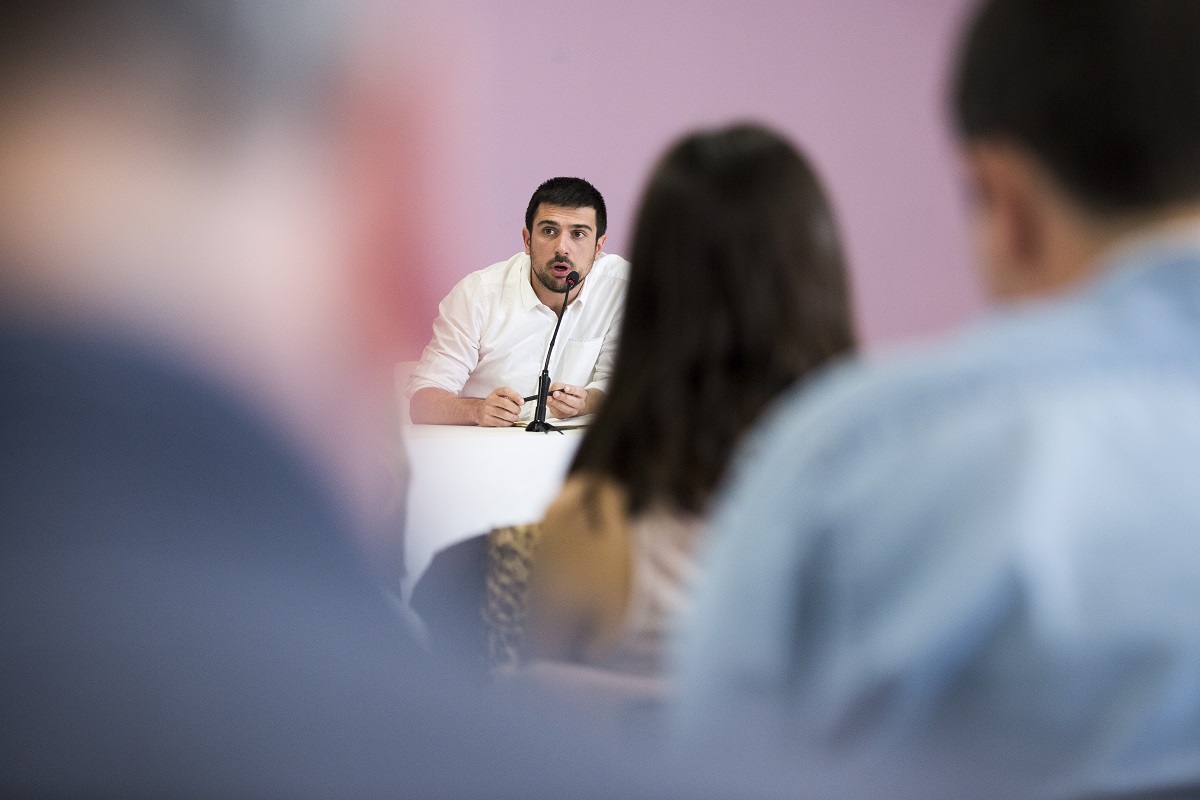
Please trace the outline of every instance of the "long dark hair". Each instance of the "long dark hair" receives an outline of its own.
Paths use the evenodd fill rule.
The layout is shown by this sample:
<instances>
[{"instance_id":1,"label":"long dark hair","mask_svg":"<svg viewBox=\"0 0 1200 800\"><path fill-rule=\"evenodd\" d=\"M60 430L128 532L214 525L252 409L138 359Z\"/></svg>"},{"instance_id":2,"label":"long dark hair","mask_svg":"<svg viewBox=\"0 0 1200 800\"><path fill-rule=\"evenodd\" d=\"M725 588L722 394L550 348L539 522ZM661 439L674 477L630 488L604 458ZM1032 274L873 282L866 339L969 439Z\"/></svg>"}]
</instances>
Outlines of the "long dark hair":
<instances>
[{"instance_id":1,"label":"long dark hair","mask_svg":"<svg viewBox=\"0 0 1200 800\"><path fill-rule=\"evenodd\" d=\"M626 490L631 515L659 502L682 511L702 513L725 471L737 442L773 399L799 379L855 345L845 270L831 207L812 168L786 139L756 125L738 126L690 135L673 146L655 169L641 202L634 235L631 275L618 354L605 403L584 438L571 469L611 477Z\"/></svg>"}]
</instances>

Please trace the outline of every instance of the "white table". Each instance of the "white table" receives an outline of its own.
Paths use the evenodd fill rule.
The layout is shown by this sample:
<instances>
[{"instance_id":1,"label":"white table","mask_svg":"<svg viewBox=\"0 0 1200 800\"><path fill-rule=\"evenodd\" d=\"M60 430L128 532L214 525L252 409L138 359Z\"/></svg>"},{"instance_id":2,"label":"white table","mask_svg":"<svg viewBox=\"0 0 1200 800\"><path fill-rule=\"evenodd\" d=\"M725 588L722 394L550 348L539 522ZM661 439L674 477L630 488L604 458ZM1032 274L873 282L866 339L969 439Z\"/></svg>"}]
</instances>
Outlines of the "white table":
<instances>
[{"instance_id":1,"label":"white table","mask_svg":"<svg viewBox=\"0 0 1200 800\"><path fill-rule=\"evenodd\" d=\"M537 521L560 490L568 467L582 439L582 429L546 434L529 433L520 428L490 428L423 425L406 425L402 434L410 471L405 527L407 579L405 583L410 591L436 552L450 545L499 526Z\"/></svg>"}]
</instances>

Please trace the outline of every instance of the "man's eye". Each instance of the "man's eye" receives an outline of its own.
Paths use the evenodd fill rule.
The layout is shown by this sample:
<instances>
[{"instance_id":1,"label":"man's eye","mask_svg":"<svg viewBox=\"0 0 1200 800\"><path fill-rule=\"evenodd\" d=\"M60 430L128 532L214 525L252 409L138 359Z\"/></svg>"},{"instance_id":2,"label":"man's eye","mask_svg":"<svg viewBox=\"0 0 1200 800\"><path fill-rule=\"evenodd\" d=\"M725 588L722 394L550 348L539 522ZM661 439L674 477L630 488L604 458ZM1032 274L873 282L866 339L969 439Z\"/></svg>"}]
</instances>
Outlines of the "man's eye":
<instances>
[{"instance_id":1,"label":"man's eye","mask_svg":"<svg viewBox=\"0 0 1200 800\"><path fill-rule=\"evenodd\" d=\"M575 238L582 239L586 238L586 232L582 231L575 231L574 234Z\"/></svg>"},{"instance_id":2,"label":"man's eye","mask_svg":"<svg viewBox=\"0 0 1200 800\"><path fill-rule=\"evenodd\" d=\"M551 228L543 228L543 234L547 236L552 236L556 233L555 229Z\"/></svg>"}]
</instances>

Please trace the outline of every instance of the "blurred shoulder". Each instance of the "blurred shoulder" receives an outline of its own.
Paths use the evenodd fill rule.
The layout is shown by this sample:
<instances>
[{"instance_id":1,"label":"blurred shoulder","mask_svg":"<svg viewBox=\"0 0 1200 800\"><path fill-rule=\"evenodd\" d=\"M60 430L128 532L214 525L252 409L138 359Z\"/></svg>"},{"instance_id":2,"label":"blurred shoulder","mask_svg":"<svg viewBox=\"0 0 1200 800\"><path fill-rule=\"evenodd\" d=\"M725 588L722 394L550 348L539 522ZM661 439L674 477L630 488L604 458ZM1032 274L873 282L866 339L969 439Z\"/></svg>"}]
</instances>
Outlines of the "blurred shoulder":
<instances>
[{"instance_id":1,"label":"blurred shoulder","mask_svg":"<svg viewBox=\"0 0 1200 800\"><path fill-rule=\"evenodd\" d=\"M1070 303L1041 305L997 315L943 341L896 349L845 361L792 389L775 405L760 428L755 447L794 448L803 442L804 448L846 453L896 442L918 444L923 432L967 415L992 413L1000 409L1011 415L1037 397L1070 381L1072 374L1088 369L1101 358L1098 339L1090 333L1087 310Z\"/></svg>"}]
</instances>

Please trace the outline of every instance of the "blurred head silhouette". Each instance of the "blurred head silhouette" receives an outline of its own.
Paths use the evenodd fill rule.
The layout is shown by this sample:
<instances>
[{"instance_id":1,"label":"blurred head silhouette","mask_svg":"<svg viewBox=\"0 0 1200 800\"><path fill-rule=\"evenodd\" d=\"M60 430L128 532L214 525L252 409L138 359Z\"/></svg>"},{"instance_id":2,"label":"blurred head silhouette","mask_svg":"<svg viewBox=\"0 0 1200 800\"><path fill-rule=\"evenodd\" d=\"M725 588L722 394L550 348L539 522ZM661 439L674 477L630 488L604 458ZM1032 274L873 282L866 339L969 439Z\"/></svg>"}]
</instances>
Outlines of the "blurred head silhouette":
<instances>
[{"instance_id":1,"label":"blurred head silhouette","mask_svg":"<svg viewBox=\"0 0 1200 800\"><path fill-rule=\"evenodd\" d=\"M391 368L407 322L406 302L419 288L419 271L399 272L420 259L414 163L436 159L428 140L404 59L411 28L365 14L354 4L221 0L70 2L15 0L0 8L0 318L112 337L156 351L232 389L272 418L357 502L375 489L365 453L389 437ZM359 33L372 27L391 32L392 73L383 76Z\"/></svg>"},{"instance_id":2,"label":"blurred head silhouette","mask_svg":"<svg viewBox=\"0 0 1200 800\"><path fill-rule=\"evenodd\" d=\"M1100 261L1099 256L1118 240L1134 233L1196 219L1200 211L1200 52L1194 45L1200 26L1200 6L1189 0L996 0L982 5L966 35L953 95L954 111L975 193L982 253L993 292L1002 299L1041 296L1066 290L1088 277Z\"/></svg>"},{"instance_id":3,"label":"blurred head silhouette","mask_svg":"<svg viewBox=\"0 0 1200 800\"><path fill-rule=\"evenodd\" d=\"M347 10L305 0L16 0L0 5L0 464L0 717L4 717L0 794L117 795L355 794L397 781L382 774L397 754L386 749L406 711L432 723L439 718L435 693L420 696L419 658L352 545L354 509L366 506L370 447L387 443L388 394L391 366L386 337L397 325L395 261L355 257L383 245L359 242L346 222L371 190L354 180L371 171L358 116L368 105L352 40L356 21ZM429 158L399 146L400 159Z\"/></svg>"},{"instance_id":4,"label":"blurred head silhouette","mask_svg":"<svg viewBox=\"0 0 1200 800\"><path fill-rule=\"evenodd\" d=\"M329 66L339 20L316 3L300 3L287 15L274 3L192 2L6 3L0 21L0 193L0 245L7 312L110 326L156 336L228 363L237 355L247 372L286 370L276 349L283 340L327 350L344 330L335 318L339 287L329 267L338 256L325 138L331 135ZM328 331L324 343L308 327Z\"/></svg>"},{"instance_id":5,"label":"blurred head silhouette","mask_svg":"<svg viewBox=\"0 0 1200 800\"><path fill-rule=\"evenodd\" d=\"M628 492L632 514L658 501L683 511L703 512L739 439L778 394L804 375L855 346L846 273L832 210L816 175L803 156L783 137L755 125L741 125L690 135L672 147L657 166L644 193L635 224L630 283L618 357L608 399L582 445L573 468L614 477Z\"/></svg>"}]
</instances>

